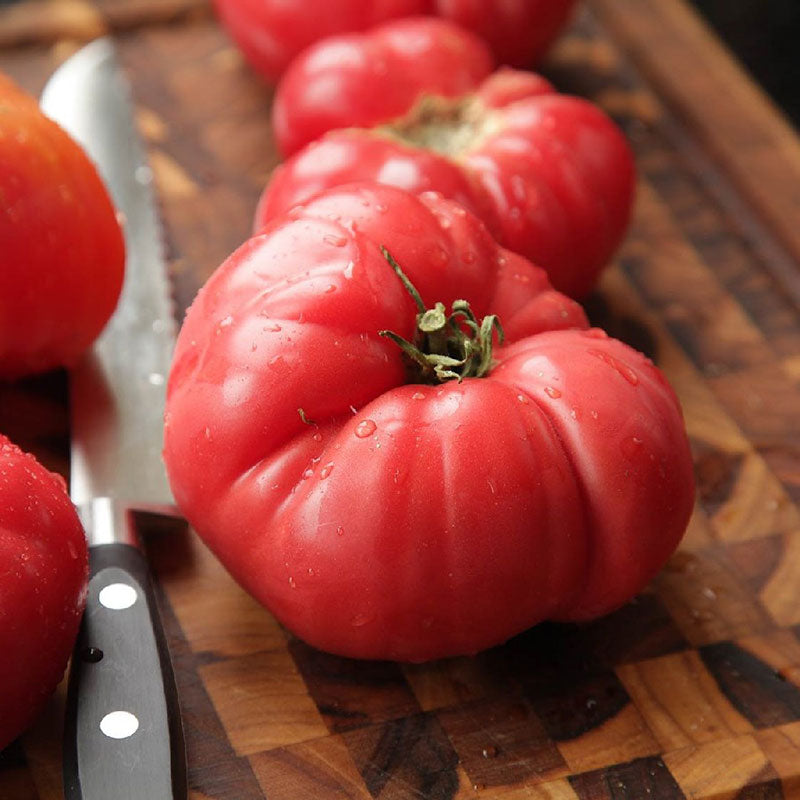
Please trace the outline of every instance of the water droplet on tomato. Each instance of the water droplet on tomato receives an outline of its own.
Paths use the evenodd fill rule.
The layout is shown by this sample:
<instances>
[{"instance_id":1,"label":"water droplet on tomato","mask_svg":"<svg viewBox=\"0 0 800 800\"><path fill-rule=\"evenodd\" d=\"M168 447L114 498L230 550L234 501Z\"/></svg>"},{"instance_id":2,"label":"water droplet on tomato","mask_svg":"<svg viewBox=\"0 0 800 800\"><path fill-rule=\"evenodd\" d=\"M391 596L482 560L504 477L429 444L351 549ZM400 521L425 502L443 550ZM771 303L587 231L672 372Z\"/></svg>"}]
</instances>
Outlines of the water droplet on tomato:
<instances>
[{"instance_id":1,"label":"water droplet on tomato","mask_svg":"<svg viewBox=\"0 0 800 800\"><path fill-rule=\"evenodd\" d=\"M306 480L312 477L314 473L313 469L309 468L303 472L302 477L303 480Z\"/></svg>"},{"instance_id":2,"label":"water droplet on tomato","mask_svg":"<svg viewBox=\"0 0 800 800\"><path fill-rule=\"evenodd\" d=\"M522 394L517 394L517 399L520 403L525 404L529 404L529 398Z\"/></svg>"},{"instance_id":3,"label":"water droplet on tomato","mask_svg":"<svg viewBox=\"0 0 800 800\"><path fill-rule=\"evenodd\" d=\"M412 399L419 400L425 399L425 394L419 391L417 391L412 394Z\"/></svg>"},{"instance_id":4,"label":"water droplet on tomato","mask_svg":"<svg viewBox=\"0 0 800 800\"><path fill-rule=\"evenodd\" d=\"M608 335L605 331L599 328L592 328L582 332L582 335L587 338L598 339L607 339Z\"/></svg>"},{"instance_id":5,"label":"water droplet on tomato","mask_svg":"<svg viewBox=\"0 0 800 800\"><path fill-rule=\"evenodd\" d=\"M358 613L351 618L351 625L354 627L362 627L372 621L373 617L365 613Z\"/></svg>"},{"instance_id":6,"label":"water droplet on tomato","mask_svg":"<svg viewBox=\"0 0 800 800\"><path fill-rule=\"evenodd\" d=\"M344 247L347 243L347 238L341 235L327 234L323 235L323 241L335 247Z\"/></svg>"},{"instance_id":7,"label":"water droplet on tomato","mask_svg":"<svg viewBox=\"0 0 800 800\"><path fill-rule=\"evenodd\" d=\"M366 438L372 435L375 431L377 427L376 423L370 419L364 419L355 427L355 435L359 438Z\"/></svg>"},{"instance_id":8,"label":"water droplet on tomato","mask_svg":"<svg viewBox=\"0 0 800 800\"><path fill-rule=\"evenodd\" d=\"M344 277L347 279L352 279L354 267L354 263L351 259L348 263L343 272Z\"/></svg>"},{"instance_id":9,"label":"water droplet on tomato","mask_svg":"<svg viewBox=\"0 0 800 800\"><path fill-rule=\"evenodd\" d=\"M548 386L544 388L544 392L552 399L557 399L562 396L562 392L556 388Z\"/></svg>"},{"instance_id":10,"label":"water droplet on tomato","mask_svg":"<svg viewBox=\"0 0 800 800\"><path fill-rule=\"evenodd\" d=\"M597 411L596 410L592 410L591 409L590 414L593 419L598 419L599 415Z\"/></svg>"},{"instance_id":11,"label":"water droplet on tomato","mask_svg":"<svg viewBox=\"0 0 800 800\"><path fill-rule=\"evenodd\" d=\"M317 442L321 442L322 440L322 434L317 431L312 435L312 439Z\"/></svg>"},{"instance_id":12,"label":"water droplet on tomato","mask_svg":"<svg viewBox=\"0 0 800 800\"><path fill-rule=\"evenodd\" d=\"M233 322L233 318L230 314L224 318L224 319L220 321L219 326L221 328L229 327Z\"/></svg>"},{"instance_id":13,"label":"water droplet on tomato","mask_svg":"<svg viewBox=\"0 0 800 800\"><path fill-rule=\"evenodd\" d=\"M337 536L343 536L344 532L344 529L342 525L337 525L336 532Z\"/></svg>"},{"instance_id":14,"label":"water droplet on tomato","mask_svg":"<svg viewBox=\"0 0 800 800\"><path fill-rule=\"evenodd\" d=\"M335 292L337 288L334 284L330 284L325 288L324 292L325 294L329 294Z\"/></svg>"},{"instance_id":15,"label":"water droplet on tomato","mask_svg":"<svg viewBox=\"0 0 800 800\"><path fill-rule=\"evenodd\" d=\"M330 475L334 468L333 462L329 462L323 466L320 472L320 479L326 479Z\"/></svg>"},{"instance_id":16,"label":"water droplet on tomato","mask_svg":"<svg viewBox=\"0 0 800 800\"><path fill-rule=\"evenodd\" d=\"M209 441L211 441L212 437L211 431L209 427L205 427L204 432L205 438Z\"/></svg>"},{"instance_id":17,"label":"water droplet on tomato","mask_svg":"<svg viewBox=\"0 0 800 800\"><path fill-rule=\"evenodd\" d=\"M281 332L281 326L277 323L272 323L264 327L263 330L266 332Z\"/></svg>"},{"instance_id":18,"label":"water droplet on tomato","mask_svg":"<svg viewBox=\"0 0 800 800\"><path fill-rule=\"evenodd\" d=\"M632 385L638 385L639 379L635 371L627 365L617 359L613 356L603 351L592 349L587 351L587 353L599 359L611 367L623 377L626 381Z\"/></svg>"},{"instance_id":19,"label":"water droplet on tomato","mask_svg":"<svg viewBox=\"0 0 800 800\"><path fill-rule=\"evenodd\" d=\"M477 258L476 253L472 250L468 250L463 254L462 259L464 263L471 264L475 262Z\"/></svg>"},{"instance_id":20,"label":"water droplet on tomato","mask_svg":"<svg viewBox=\"0 0 800 800\"><path fill-rule=\"evenodd\" d=\"M296 589L296 583L295 579L291 576L289 576L288 581L289 584L292 589Z\"/></svg>"}]
</instances>

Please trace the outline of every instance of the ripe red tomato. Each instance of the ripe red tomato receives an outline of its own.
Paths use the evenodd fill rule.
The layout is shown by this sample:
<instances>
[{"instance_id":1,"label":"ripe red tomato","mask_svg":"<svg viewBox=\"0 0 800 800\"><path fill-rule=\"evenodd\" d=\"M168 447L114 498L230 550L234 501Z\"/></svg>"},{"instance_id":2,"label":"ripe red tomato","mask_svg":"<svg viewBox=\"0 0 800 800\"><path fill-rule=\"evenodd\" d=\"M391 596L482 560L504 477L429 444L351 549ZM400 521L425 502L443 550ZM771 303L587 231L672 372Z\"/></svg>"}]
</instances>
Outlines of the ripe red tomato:
<instances>
[{"instance_id":1,"label":"ripe red tomato","mask_svg":"<svg viewBox=\"0 0 800 800\"><path fill-rule=\"evenodd\" d=\"M590 292L627 230L635 189L634 157L622 133L602 111L584 99L557 94L546 80L532 73L503 69L478 82L482 67L465 74L464 84L474 79L475 87L456 99L435 94L442 83L434 55L436 36L431 36L432 48L420 54L413 80L402 93L388 82L381 104L394 110L377 125L374 103L364 98L359 108L359 86L370 81L371 68L361 64L344 69L337 65L338 40L330 39L315 46L297 59L279 86L273 111L279 145L289 152L320 134L323 127L340 128L309 144L276 169L261 198L255 220L255 228L327 187L355 180L375 180L415 192L435 189L479 214L503 246L520 253L546 269L555 288L579 299ZM349 48L372 51L371 64L391 32L397 45L413 23L389 23L368 35L347 38ZM431 21L413 22L417 31Z\"/></svg>"},{"instance_id":2,"label":"ripe red tomato","mask_svg":"<svg viewBox=\"0 0 800 800\"><path fill-rule=\"evenodd\" d=\"M336 34L363 31L388 20L417 15L437 15L481 36L491 48L498 63L525 68L539 60L570 17L576 0L505 0L500 5L493 0L352 0L214 0L218 16L255 70L270 81L278 78L296 55L316 41Z\"/></svg>"},{"instance_id":3,"label":"ripe red tomato","mask_svg":"<svg viewBox=\"0 0 800 800\"><path fill-rule=\"evenodd\" d=\"M66 492L63 479L49 472L29 454L24 453L0 433L0 603L0 726L0 750L28 727L61 680L75 639L84 605L88 566L87 546L82 526Z\"/></svg>"},{"instance_id":4,"label":"ripe red tomato","mask_svg":"<svg viewBox=\"0 0 800 800\"><path fill-rule=\"evenodd\" d=\"M475 35L443 20L423 17L395 20L365 33L355 33L322 40L294 61L279 84L274 98L272 120L276 141L282 153L290 154L330 130L349 126L368 127L405 115L421 96L433 94L443 97L456 98L474 90L493 70L493 61L487 46Z\"/></svg>"},{"instance_id":5,"label":"ripe red tomato","mask_svg":"<svg viewBox=\"0 0 800 800\"><path fill-rule=\"evenodd\" d=\"M499 3L495 0L434 0L435 11L441 16L479 34L487 43L495 54L498 63L519 68L528 68L540 61L551 44L570 19L576 0L505 0Z\"/></svg>"},{"instance_id":6,"label":"ripe red tomato","mask_svg":"<svg viewBox=\"0 0 800 800\"><path fill-rule=\"evenodd\" d=\"M0 378L13 378L73 363L94 340L114 310L122 284L124 265L124 243L112 204L98 174L81 148L59 127L41 113L36 102L0 74L0 280Z\"/></svg>"},{"instance_id":7,"label":"ripe red tomato","mask_svg":"<svg viewBox=\"0 0 800 800\"><path fill-rule=\"evenodd\" d=\"M417 661L475 651L496 644L544 619L578 620L600 615L622 604L645 585L674 549L687 523L693 500L692 464L677 399L656 367L646 357L597 330L589 330L581 307L550 287L542 270L496 244L474 216L434 192L417 196L380 184L354 184L327 192L270 223L229 258L198 293L181 330L168 387L164 454L175 498L192 525L240 583L300 637L319 648L346 656ZM468 300L477 317L496 312L505 331L507 343L466 363L490 368L485 376L427 384L409 375L410 362L385 330L413 341L417 307L380 250L383 245L394 256L427 305ZM428 342L454 359L461 352L428 317ZM444 372L466 369L439 357Z\"/></svg>"}]
</instances>

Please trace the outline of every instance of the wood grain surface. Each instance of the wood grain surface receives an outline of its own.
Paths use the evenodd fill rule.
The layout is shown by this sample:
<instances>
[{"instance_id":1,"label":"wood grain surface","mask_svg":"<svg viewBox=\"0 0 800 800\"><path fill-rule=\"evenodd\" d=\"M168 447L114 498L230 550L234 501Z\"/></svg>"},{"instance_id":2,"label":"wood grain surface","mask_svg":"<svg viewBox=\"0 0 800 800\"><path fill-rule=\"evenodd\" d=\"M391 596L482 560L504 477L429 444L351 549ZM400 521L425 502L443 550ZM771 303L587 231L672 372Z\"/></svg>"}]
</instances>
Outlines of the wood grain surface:
<instances>
[{"instance_id":1,"label":"wood grain surface","mask_svg":"<svg viewBox=\"0 0 800 800\"><path fill-rule=\"evenodd\" d=\"M666 372L682 400L695 461L699 502L682 546L645 592L611 616L583 625L543 624L484 654L415 666L350 661L321 653L288 635L271 616L238 588L190 530L152 518L141 518L148 552L155 571L184 713L192 800L287 800L297 798L485 798L508 800L771 800L800 797L800 143L793 129L682 0L587 0L544 67L560 89L593 98L621 124L635 149L640 176L634 223L616 261L586 304L593 321L650 355ZM156 177L177 307L182 311L221 260L247 237L257 196L277 161L269 123L271 89L249 72L203 0L24 0L0 6L0 67L36 94L54 67L86 40L102 32L113 32L134 86L138 117ZM0 429L66 475L69 445L62 373L0 388ZM61 797L60 744L63 697L60 691L34 728L0 755L1 800L55 800Z\"/></svg>"}]
</instances>

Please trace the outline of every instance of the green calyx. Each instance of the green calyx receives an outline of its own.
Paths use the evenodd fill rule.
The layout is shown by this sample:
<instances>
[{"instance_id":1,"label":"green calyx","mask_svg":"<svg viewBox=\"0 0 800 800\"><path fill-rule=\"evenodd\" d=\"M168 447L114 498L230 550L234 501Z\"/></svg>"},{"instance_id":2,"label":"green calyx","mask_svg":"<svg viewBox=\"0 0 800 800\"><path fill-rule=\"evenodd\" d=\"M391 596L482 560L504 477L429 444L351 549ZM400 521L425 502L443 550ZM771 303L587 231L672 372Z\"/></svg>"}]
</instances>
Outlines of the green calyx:
<instances>
[{"instance_id":1,"label":"green calyx","mask_svg":"<svg viewBox=\"0 0 800 800\"><path fill-rule=\"evenodd\" d=\"M466 377L483 377L491 370L492 362L493 333L496 329L499 343L503 342L503 330L496 315L488 315L479 321L466 300L455 300L448 315L443 303L437 302L433 308L426 308L417 290L385 247L381 247L382 253L418 307L414 339L409 341L391 331L380 331L379 335L392 339L402 350L408 359L411 381L417 383L437 384L450 380L462 381Z\"/></svg>"}]
</instances>

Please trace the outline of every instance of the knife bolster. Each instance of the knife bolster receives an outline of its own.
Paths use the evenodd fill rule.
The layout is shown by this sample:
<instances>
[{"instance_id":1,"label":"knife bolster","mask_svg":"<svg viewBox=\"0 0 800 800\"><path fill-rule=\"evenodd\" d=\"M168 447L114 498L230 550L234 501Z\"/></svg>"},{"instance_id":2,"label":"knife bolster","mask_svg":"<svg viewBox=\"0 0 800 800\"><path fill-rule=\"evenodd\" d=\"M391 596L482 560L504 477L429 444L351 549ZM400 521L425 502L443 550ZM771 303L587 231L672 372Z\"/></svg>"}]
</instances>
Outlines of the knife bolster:
<instances>
[{"instance_id":1,"label":"knife bolster","mask_svg":"<svg viewBox=\"0 0 800 800\"><path fill-rule=\"evenodd\" d=\"M78 511L86 533L87 541L90 547L107 544L126 544L136 547L140 547L132 510L124 503L111 497L97 497L86 503L79 505Z\"/></svg>"}]
</instances>

